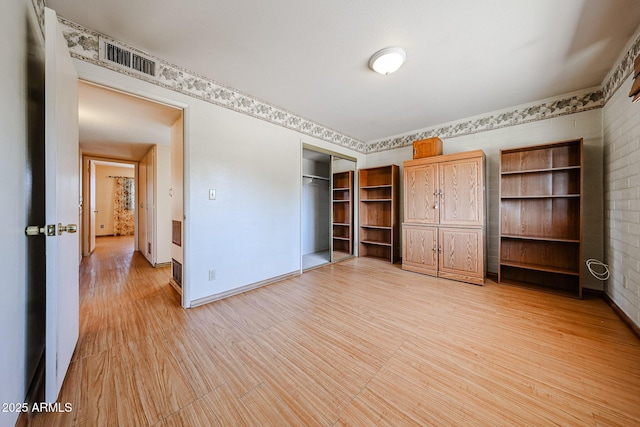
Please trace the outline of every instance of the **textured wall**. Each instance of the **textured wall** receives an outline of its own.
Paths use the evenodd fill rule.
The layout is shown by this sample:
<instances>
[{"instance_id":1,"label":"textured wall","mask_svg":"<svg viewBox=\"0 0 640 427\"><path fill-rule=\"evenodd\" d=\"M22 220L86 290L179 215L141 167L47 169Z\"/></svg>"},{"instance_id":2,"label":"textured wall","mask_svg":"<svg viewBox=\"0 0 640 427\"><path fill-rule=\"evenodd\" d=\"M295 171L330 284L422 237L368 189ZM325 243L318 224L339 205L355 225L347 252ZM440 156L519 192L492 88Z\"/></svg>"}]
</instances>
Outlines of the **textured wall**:
<instances>
[{"instance_id":1,"label":"textured wall","mask_svg":"<svg viewBox=\"0 0 640 427\"><path fill-rule=\"evenodd\" d=\"M640 327L640 103L633 104L628 96L632 81L629 77L623 85L609 101L603 110L604 172L605 245L606 261L609 265L611 276L607 284L606 291L613 301Z\"/></svg>"}]
</instances>

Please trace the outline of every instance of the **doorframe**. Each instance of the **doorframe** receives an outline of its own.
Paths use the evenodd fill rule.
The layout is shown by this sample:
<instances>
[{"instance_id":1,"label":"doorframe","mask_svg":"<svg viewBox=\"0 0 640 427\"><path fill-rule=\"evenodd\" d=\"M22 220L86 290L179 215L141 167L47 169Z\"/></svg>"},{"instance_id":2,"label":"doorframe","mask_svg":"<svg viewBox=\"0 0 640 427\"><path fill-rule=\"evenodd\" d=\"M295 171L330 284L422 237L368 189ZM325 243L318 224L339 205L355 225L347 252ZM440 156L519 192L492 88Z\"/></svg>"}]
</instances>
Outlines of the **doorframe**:
<instances>
[{"instance_id":1,"label":"doorframe","mask_svg":"<svg viewBox=\"0 0 640 427\"><path fill-rule=\"evenodd\" d=\"M330 176L330 200L333 200L333 158L336 157L353 162L354 166L354 186L353 190L354 194L352 210L353 244L351 257L358 257L358 247L355 243L358 239L356 221L358 213L357 206L357 175L358 159L355 157L311 144L301 140L300 149L300 175L302 177L304 160L304 149L326 154L330 156L330 166L329 170ZM303 185L301 181L300 186L300 242L299 246L300 252L300 274L304 273L303 262L303 231L302 227L303 201ZM328 263L321 265L325 265L334 263L333 256L333 229L332 225L333 221L333 203L330 204L329 228L329 243L330 259ZM347 259L343 257L340 261Z\"/></svg>"},{"instance_id":2,"label":"doorframe","mask_svg":"<svg viewBox=\"0 0 640 427\"><path fill-rule=\"evenodd\" d=\"M138 167L139 162L135 161L81 154L82 168L81 180L82 180L82 195L83 200L82 217L82 257L88 256L93 252L89 250L90 246L90 232L92 225L90 220L91 216L91 211L94 207L90 205L91 179L96 179L90 175L90 162L103 162L127 164L134 164L134 177L136 184L136 194L135 227L134 236L135 242L134 251L139 250L138 243L139 224L138 220L139 210L138 206L139 194L139 189L138 184L139 180Z\"/></svg>"},{"instance_id":3,"label":"doorframe","mask_svg":"<svg viewBox=\"0 0 640 427\"><path fill-rule=\"evenodd\" d=\"M112 73L118 74L113 71L95 66L97 70L86 71L86 63L75 59L74 63L79 76L78 80L110 90L182 110L183 126L183 232L182 246L183 258L181 304L183 308L191 308L190 273L189 269L191 252L188 243L190 239L190 210L189 197L191 184L190 179L190 142L191 134L190 130L191 116L190 104L179 101L173 96L169 98L151 92L141 88L141 83L135 79L131 82L119 83L113 79ZM138 180L138 168L136 164L136 177Z\"/></svg>"}]
</instances>

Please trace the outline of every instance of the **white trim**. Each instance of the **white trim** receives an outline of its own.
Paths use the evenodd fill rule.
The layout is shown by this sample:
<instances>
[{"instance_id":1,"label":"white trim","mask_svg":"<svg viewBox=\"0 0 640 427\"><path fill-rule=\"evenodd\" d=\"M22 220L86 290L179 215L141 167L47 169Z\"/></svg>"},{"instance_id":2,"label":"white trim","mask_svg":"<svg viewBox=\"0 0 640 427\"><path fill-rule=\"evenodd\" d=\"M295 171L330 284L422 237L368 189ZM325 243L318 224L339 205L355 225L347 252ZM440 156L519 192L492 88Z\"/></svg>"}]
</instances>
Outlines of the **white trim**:
<instances>
[{"instance_id":1,"label":"white trim","mask_svg":"<svg viewBox=\"0 0 640 427\"><path fill-rule=\"evenodd\" d=\"M194 300L191 303L191 308L206 304L239 294L265 286L285 280L289 278L300 276L300 271L294 271L289 273L244 286L227 291Z\"/></svg>"},{"instance_id":2,"label":"white trim","mask_svg":"<svg viewBox=\"0 0 640 427\"><path fill-rule=\"evenodd\" d=\"M189 266L191 262L188 242L190 238L190 208L188 195L190 194L190 129L190 104L178 100L174 97L166 97L128 83L112 78L110 69L105 72L104 68L100 68L97 72L75 64L80 80L106 88L110 90L114 90L153 102L160 103L183 111L183 212L184 216L183 229L183 276L182 299L181 304L184 309L191 306L190 297L191 291ZM80 60L76 57L75 61Z\"/></svg>"}]
</instances>

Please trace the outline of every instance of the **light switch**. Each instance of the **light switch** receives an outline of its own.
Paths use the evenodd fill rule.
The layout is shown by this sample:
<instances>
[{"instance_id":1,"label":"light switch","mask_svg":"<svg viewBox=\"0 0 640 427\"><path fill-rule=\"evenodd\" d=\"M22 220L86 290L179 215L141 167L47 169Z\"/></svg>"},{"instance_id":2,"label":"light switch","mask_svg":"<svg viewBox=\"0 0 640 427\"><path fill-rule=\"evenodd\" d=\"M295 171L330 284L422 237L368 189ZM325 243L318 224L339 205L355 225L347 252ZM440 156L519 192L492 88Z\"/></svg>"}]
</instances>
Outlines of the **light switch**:
<instances>
[{"instance_id":1,"label":"light switch","mask_svg":"<svg viewBox=\"0 0 640 427\"><path fill-rule=\"evenodd\" d=\"M209 200L215 200L216 198L216 190L214 189L210 189L209 192Z\"/></svg>"}]
</instances>

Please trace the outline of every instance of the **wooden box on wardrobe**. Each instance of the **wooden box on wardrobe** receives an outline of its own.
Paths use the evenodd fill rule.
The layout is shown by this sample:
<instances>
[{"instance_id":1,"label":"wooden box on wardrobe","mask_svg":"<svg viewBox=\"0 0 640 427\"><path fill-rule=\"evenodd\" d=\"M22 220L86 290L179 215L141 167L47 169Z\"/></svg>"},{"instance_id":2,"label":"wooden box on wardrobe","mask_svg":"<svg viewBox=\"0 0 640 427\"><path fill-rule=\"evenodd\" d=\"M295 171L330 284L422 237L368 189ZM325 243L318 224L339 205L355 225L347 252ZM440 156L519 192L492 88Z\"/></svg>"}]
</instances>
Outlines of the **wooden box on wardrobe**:
<instances>
[{"instance_id":1,"label":"wooden box on wardrobe","mask_svg":"<svg viewBox=\"0 0 640 427\"><path fill-rule=\"evenodd\" d=\"M403 248L402 269L440 277L477 284L484 284L486 242L485 233L486 209L485 186L485 154L480 150L429 157L404 162L404 221L402 225Z\"/></svg>"},{"instance_id":2,"label":"wooden box on wardrobe","mask_svg":"<svg viewBox=\"0 0 640 427\"><path fill-rule=\"evenodd\" d=\"M441 139L437 137L434 137L421 140L417 140L413 142L413 159L417 159L427 157L442 155L443 151L443 147Z\"/></svg>"}]
</instances>

